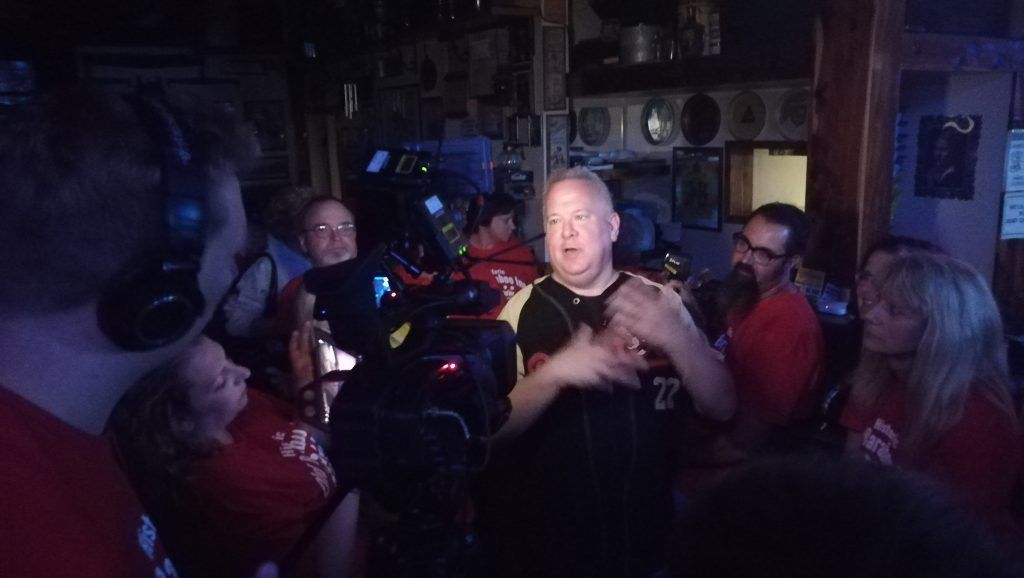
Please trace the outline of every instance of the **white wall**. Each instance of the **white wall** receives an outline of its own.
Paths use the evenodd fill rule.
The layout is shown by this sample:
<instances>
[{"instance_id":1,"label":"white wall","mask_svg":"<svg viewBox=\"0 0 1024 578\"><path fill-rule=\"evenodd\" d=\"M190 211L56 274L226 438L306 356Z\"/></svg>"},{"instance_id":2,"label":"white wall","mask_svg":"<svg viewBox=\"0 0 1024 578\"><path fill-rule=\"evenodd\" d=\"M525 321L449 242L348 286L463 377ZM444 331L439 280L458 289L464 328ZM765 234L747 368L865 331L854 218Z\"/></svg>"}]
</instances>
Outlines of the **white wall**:
<instances>
[{"instance_id":1,"label":"white wall","mask_svg":"<svg viewBox=\"0 0 1024 578\"><path fill-rule=\"evenodd\" d=\"M891 232L925 239L941 245L954 255L974 265L988 280L992 278L997 242L1006 137L1013 75L1006 73L963 74L951 75L929 74L905 74L901 86L900 107L905 124L900 129L904 146L902 168L894 183L898 194L895 200ZM979 114L983 117L975 174L975 199L968 201L914 196L914 176L917 159L917 140L920 120L923 115Z\"/></svg>"},{"instance_id":2,"label":"white wall","mask_svg":"<svg viewBox=\"0 0 1024 578\"><path fill-rule=\"evenodd\" d=\"M770 202L783 202L805 209L806 201L807 157L794 155L771 155L768 149L755 149L753 157L753 184L751 200L751 206L755 208Z\"/></svg>"}]
</instances>

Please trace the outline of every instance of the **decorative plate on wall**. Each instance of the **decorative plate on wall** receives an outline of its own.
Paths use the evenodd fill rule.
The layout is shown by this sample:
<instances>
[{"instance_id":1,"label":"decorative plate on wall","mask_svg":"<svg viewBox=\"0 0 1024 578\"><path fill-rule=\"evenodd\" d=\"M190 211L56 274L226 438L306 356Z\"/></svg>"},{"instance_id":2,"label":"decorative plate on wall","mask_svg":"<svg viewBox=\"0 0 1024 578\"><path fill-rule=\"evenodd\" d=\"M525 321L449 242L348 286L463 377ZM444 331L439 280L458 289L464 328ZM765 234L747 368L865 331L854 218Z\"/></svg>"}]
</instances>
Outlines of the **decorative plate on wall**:
<instances>
[{"instance_id":1,"label":"decorative plate on wall","mask_svg":"<svg viewBox=\"0 0 1024 578\"><path fill-rule=\"evenodd\" d=\"M714 139L717 135L721 126L721 111L716 101L705 93L698 93L687 100L683 107L681 117L681 125L684 138L691 144L697 146L705 145Z\"/></svg>"},{"instance_id":2,"label":"decorative plate on wall","mask_svg":"<svg viewBox=\"0 0 1024 578\"><path fill-rule=\"evenodd\" d=\"M733 136L738 140L753 140L760 134L764 127L767 113L766 106L762 98L753 91L744 91L735 96L730 103L727 120L729 129Z\"/></svg>"},{"instance_id":3,"label":"decorative plate on wall","mask_svg":"<svg viewBox=\"0 0 1024 578\"><path fill-rule=\"evenodd\" d=\"M641 125L642 133L647 142L653 145L667 144L675 136L676 126L676 115L674 106L668 101L660 97L656 97L649 100L644 106L641 117Z\"/></svg>"},{"instance_id":4,"label":"decorative plate on wall","mask_svg":"<svg viewBox=\"0 0 1024 578\"><path fill-rule=\"evenodd\" d=\"M788 140L807 140L809 113L811 102L811 94L809 89L803 88L795 88L783 94L780 100L776 118L780 133Z\"/></svg>"},{"instance_id":5,"label":"decorative plate on wall","mask_svg":"<svg viewBox=\"0 0 1024 578\"><path fill-rule=\"evenodd\" d=\"M580 138L585 145L592 146L599 146L605 143L609 135L610 129L610 115L607 107L584 107L580 109L577 119L576 128Z\"/></svg>"}]
</instances>

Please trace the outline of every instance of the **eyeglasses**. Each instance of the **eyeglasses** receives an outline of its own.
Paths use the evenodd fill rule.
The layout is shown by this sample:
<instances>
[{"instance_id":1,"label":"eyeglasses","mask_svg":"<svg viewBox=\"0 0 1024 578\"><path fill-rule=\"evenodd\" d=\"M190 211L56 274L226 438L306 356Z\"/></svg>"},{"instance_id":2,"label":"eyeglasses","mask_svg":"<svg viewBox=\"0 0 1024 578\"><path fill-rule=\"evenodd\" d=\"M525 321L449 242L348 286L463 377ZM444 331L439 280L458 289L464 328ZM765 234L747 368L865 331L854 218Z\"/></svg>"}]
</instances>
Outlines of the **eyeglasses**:
<instances>
[{"instance_id":1,"label":"eyeglasses","mask_svg":"<svg viewBox=\"0 0 1024 578\"><path fill-rule=\"evenodd\" d=\"M778 259L790 256L788 253L782 254L778 254L767 248L753 246L748 238L746 238L742 233L738 232L733 235L734 251L741 253L751 252L755 263L761 265L767 265Z\"/></svg>"},{"instance_id":2,"label":"eyeglasses","mask_svg":"<svg viewBox=\"0 0 1024 578\"><path fill-rule=\"evenodd\" d=\"M312 228L306 230L305 232L313 234L315 237L325 239L330 237L332 231L340 236L353 236L356 232L356 227L355 223L349 222L344 222L334 226L321 223L313 226Z\"/></svg>"}]
</instances>

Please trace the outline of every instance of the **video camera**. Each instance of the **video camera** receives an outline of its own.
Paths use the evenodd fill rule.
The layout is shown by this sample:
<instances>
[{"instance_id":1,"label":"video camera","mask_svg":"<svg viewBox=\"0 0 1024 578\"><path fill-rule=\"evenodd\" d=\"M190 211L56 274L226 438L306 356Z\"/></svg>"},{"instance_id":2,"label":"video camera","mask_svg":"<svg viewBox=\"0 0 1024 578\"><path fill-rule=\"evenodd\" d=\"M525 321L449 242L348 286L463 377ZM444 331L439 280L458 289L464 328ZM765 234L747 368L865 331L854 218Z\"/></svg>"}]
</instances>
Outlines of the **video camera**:
<instances>
[{"instance_id":1,"label":"video camera","mask_svg":"<svg viewBox=\"0 0 1024 578\"><path fill-rule=\"evenodd\" d=\"M313 317L328 321L335 346L357 355L358 363L347 374L342 388L331 407L332 460L335 466L358 485L463 474L483 468L487 458L488 441L508 416L507 395L515 381L514 334L506 322L448 317L453 314L479 314L496 305L497 293L483 282L440 276L428 287L403 287L391 272L384 257L393 253L382 244L367 255L329 267L312 270L305 275L305 287L317 297ZM426 250L456 265L464 252L465 242L437 195L427 195L415 202L419 218L418 238Z\"/></svg>"},{"instance_id":2,"label":"video camera","mask_svg":"<svg viewBox=\"0 0 1024 578\"><path fill-rule=\"evenodd\" d=\"M422 153L376 152L367 167L376 185L400 188L402 238L383 243L356 259L306 273L305 288L315 295L314 318L329 322L333 344L358 358L330 407L331 461L344 479L370 492L376 502L394 515L397 521L378 531L377 547L388 554L379 556L375 576L473 576L476 556L472 530L453 521L461 503L456 497L467 484L469 475L486 467L491 437L507 419L511 408L507 396L516 381L515 336L508 323L456 316L480 314L496 306L501 295L485 283L470 280L463 261L468 245L440 197L418 178L431 166ZM416 274L414 262L398 248L411 245L421 248L437 273L429 286L405 287L390 267L397 262Z\"/></svg>"}]
</instances>

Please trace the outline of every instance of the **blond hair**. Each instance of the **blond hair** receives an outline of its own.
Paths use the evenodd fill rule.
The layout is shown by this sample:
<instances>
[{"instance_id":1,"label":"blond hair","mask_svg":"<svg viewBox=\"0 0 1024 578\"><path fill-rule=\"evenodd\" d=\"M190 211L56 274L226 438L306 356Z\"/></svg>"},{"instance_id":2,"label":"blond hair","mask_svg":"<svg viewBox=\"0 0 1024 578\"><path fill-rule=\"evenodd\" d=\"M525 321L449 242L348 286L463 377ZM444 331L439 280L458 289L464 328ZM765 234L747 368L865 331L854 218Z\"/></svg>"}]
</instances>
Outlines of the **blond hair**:
<instances>
[{"instance_id":1,"label":"blond hair","mask_svg":"<svg viewBox=\"0 0 1024 578\"><path fill-rule=\"evenodd\" d=\"M990 290L979 273L966 263L944 255L917 253L898 257L890 266L880 289L881 296L887 303L906 308L920 315L924 321L924 332L913 358L905 384L908 427L905 443L910 449L921 449L934 443L962 418L969 393L979 392L1015 422L1014 406L1010 396L1006 349L1000 315ZM851 379L853 403L862 408L872 408L876 406L883 390L894 378L884 355L865 350Z\"/></svg>"}]
</instances>

